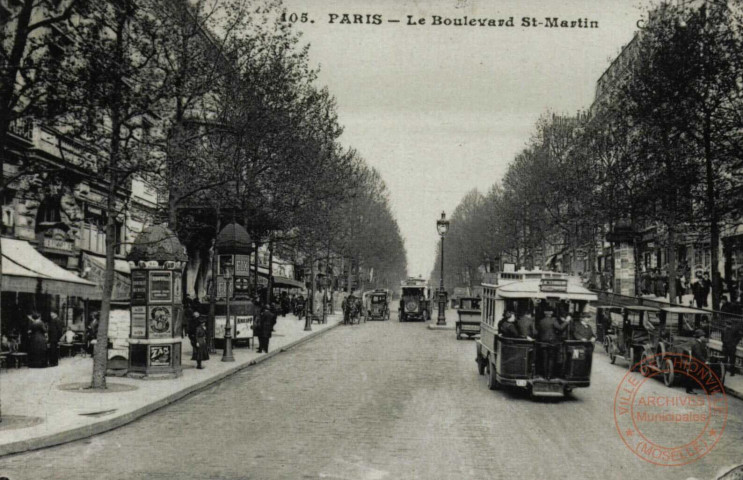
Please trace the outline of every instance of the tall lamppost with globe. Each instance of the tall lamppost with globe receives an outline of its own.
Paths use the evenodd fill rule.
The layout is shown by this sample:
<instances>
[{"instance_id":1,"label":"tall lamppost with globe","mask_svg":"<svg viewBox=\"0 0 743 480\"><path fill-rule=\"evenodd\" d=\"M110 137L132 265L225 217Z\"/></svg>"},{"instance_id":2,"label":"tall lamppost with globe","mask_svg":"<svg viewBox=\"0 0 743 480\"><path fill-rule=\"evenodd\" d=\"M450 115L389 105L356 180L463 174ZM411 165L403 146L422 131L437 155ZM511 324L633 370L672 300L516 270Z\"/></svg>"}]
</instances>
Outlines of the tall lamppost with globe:
<instances>
[{"instance_id":1,"label":"tall lamppost with globe","mask_svg":"<svg viewBox=\"0 0 743 480\"><path fill-rule=\"evenodd\" d=\"M441 264L440 281L438 297L438 317L437 326L445 326L446 324L445 312L446 304L446 293L444 287L444 238L448 231L450 222L446 219L445 212L442 211L441 217L437 222L437 230L441 238Z\"/></svg>"},{"instance_id":2,"label":"tall lamppost with globe","mask_svg":"<svg viewBox=\"0 0 743 480\"><path fill-rule=\"evenodd\" d=\"M224 263L221 267L226 283L226 317L224 341L225 341L222 359L220 360L223 362L233 362L235 361L232 348L232 326L230 320L230 298L232 294L232 290L231 285L233 264L232 264L231 260Z\"/></svg>"}]
</instances>

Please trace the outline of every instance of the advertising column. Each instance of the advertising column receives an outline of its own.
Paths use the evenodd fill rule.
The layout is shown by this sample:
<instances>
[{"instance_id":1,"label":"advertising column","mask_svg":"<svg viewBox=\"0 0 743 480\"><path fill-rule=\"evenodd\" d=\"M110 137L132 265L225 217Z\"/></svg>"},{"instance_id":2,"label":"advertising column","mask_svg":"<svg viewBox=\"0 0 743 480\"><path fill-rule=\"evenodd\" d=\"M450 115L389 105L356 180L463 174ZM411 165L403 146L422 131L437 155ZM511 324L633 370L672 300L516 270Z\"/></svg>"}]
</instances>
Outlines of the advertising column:
<instances>
[{"instance_id":1,"label":"advertising column","mask_svg":"<svg viewBox=\"0 0 743 480\"><path fill-rule=\"evenodd\" d=\"M180 262L165 262L167 268L160 267L157 262L146 262L145 266L150 268L132 269L131 327L129 345L129 376L136 377L155 376L178 377L182 372L181 361L182 295Z\"/></svg>"}]
</instances>

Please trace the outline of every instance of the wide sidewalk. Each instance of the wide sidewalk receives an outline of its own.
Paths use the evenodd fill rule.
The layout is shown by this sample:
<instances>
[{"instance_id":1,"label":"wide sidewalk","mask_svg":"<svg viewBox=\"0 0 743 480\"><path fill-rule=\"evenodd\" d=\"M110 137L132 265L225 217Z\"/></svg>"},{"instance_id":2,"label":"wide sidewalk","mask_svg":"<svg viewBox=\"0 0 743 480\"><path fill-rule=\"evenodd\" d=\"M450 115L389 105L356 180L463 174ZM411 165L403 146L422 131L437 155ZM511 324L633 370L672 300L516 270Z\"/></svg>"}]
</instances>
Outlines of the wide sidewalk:
<instances>
[{"instance_id":1,"label":"wide sidewalk","mask_svg":"<svg viewBox=\"0 0 743 480\"><path fill-rule=\"evenodd\" d=\"M252 348L243 347L234 349L235 362L221 362L221 349L211 356L209 361L204 362L205 369L197 370L191 359L191 346L186 338L183 344L183 375L174 379L143 380L120 377L107 377L108 391L100 392L83 389L90 383L92 371L92 358L86 357L61 358L59 367L40 369L23 368L3 370L0 379L0 399L2 403L2 422L0 426L0 456L46 447L83 438L121 426L192 393L200 390L246 367L258 363L336 326L342 321L342 315L330 315L326 324L313 323L311 332L304 331L304 321L299 321L292 315L279 318L271 340L268 354L259 354Z\"/></svg>"}]
</instances>

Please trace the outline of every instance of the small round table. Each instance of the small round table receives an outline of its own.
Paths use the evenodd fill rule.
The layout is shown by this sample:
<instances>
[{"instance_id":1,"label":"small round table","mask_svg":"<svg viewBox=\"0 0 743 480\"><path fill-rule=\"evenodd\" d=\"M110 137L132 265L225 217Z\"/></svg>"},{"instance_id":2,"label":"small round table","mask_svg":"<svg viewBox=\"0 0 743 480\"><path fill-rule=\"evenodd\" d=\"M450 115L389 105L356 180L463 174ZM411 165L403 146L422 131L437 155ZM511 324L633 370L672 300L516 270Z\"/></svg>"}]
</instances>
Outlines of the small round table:
<instances>
[{"instance_id":1,"label":"small round table","mask_svg":"<svg viewBox=\"0 0 743 480\"><path fill-rule=\"evenodd\" d=\"M19 369L24 363L27 367L27 362L28 354L24 352L14 352L10 354L10 357L14 364L17 369Z\"/></svg>"}]
</instances>

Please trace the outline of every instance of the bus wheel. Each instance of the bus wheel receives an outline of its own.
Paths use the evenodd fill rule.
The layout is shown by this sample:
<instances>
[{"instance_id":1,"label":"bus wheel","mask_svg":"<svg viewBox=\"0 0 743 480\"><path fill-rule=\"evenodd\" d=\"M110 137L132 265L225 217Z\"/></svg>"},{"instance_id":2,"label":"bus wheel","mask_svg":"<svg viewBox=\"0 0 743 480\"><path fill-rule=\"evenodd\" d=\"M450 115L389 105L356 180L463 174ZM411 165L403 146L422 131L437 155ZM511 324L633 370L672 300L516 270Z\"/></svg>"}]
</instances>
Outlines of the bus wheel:
<instances>
[{"instance_id":1,"label":"bus wheel","mask_svg":"<svg viewBox=\"0 0 743 480\"><path fill-rule=\"evenodd\" d=\"M489 371L488 380L488 388L491 390L497 390L499 387L498 380L497 382L495 367L492 362L488 362L488 373Z\"/></svg>"},{"instance_id":2,"label":"bus wheel","mask_svg":"<svg viewBox=\"0 0 743 480\"><path fill-rule=\"evenodd\" d=\"M665 360L665 368L663 372L663 376L664 384L668 387L672 387L675 383L676 379L673 362L670 358Z\"/></svg>"}]
</instances>

